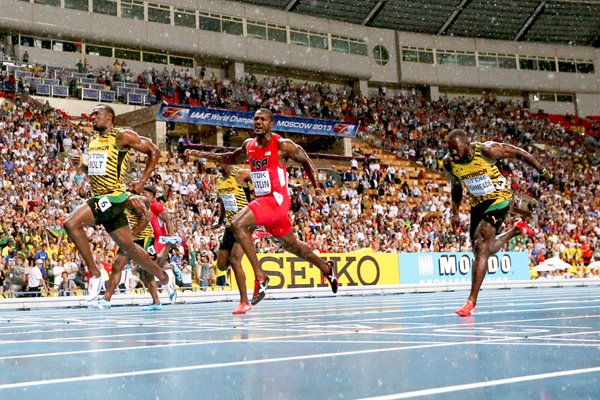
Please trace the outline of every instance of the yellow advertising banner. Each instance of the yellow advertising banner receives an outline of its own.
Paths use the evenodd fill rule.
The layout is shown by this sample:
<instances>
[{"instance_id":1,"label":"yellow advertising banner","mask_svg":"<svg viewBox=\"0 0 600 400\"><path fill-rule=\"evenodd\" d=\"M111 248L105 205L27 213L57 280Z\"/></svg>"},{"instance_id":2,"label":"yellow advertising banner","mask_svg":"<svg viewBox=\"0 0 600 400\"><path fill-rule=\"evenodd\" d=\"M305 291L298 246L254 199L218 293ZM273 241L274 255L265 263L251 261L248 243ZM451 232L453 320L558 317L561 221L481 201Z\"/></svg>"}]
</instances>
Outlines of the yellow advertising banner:
<instances>
[{"instance_id":1,"label":"yellow advertising banner","mask_svg":"<svg viewBox=\"0 0 600 400\"><path fill-rule=\"evenodd\" d=\"M344 254L328 253L318 254L321 258L327 261L332 260L336 265L340 286L364 286L386 284L399 284L399 267L397 254L383 253L376 253L371 249L363 249L358 251ZM321 271L310 263L290 253L281 254L259 254L258 258L262 268L269 277L269 288L275 289L290 288L304 288L329 287L328 282L321 284ZM242 266L246 275L246 283L248 290L252 290L254 286L254 275L251 266L246 257L243 257ZM230 283L235 291L238 288L232 273Z\"/></svg>"}]
</instances>

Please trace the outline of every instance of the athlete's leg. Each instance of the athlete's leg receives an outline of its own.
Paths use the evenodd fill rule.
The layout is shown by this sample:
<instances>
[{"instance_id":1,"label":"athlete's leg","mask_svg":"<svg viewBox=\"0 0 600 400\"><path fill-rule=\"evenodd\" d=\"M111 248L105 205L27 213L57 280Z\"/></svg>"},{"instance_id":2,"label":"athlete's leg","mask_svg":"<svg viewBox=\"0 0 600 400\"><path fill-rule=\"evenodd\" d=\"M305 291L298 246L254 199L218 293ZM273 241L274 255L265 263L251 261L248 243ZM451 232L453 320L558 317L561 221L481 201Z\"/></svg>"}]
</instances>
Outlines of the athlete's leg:
<instances>
[{"instance_id":1,"label":"athlete's leg","mask_svg":"<svg viewBox=\"0 0 600 400\"><path fill-rule=\"evenodd\" d=\"M502 249L511 239L521 234L521 229L515 226L507 231L496 236L490 250L490 255L496 253Z\"/></svg>"},{"instance_id":2,"label":"athlete's leg","mask_svg":"<svg viewBox=\"0 0 600 400\"><path fill-rule=\"evenodd\" d=\"M143 282L146 287L152 298L153 304L161 304L158 294L157 286L156 284L155 277L146 271L141 269L139 275Z\"/></svg>"},{"instance_id":3,"label":"athlete's leg","mask_svg":"<svg viewBox=\"0 0 600 400\"><path fill-rule=\"evenodd\" d=\"M129 259L122 254L117 254L117 255L113 264L107 287L103 298L105 301L110 302L113 294L119 283L122 274Z\"/></svg>"},{"instance_id":4,"label":"athlete's leg","mask_svg":"<svg viewBox=\"0 0 600 400\"><path fill-rule=\"evenodd\" d=\"M476 228L473 246L474 257L474 261L472 269L472 284L470 294L468 299L475 305L477 300L480 289L487 272L488 262L488 258L494 253L493 250L496 240L496 229L493 225L483 219Z\"/></svg>"},{"instance_id":5,"label":"athlete's leg","mask_svg":"<svg viewBox=\"0 0 600 400\"><path fill-rule=\"evenodd\" d=\"M158 264L152 259L145 249L135 243L131 234L129 226L124 226L109 233L112 238L122 251L125 256L130 259L135 261L140 266L153 275L160 279L160 280L164 285L168 285L169 281L169 278L166 272L160 268Z\"/></svg>"},{"instance_id":6,"label":"athlete's leg","mask_svg":"<svg viewBox=\"0 0 600 400\"><path fill-rule=\"evenodd\" d=\"M244 252L240 244L236 243L233 247L230 257L230 261L238 287L240 294L240 301L247 304L249 303L248 296L247 297L246 277L242 267L242 259L244 255Z\"/></svg>"},{"instance_id":7,"label":"athlete's leg","mask_svg":"<svg viewBox=\"0 0 600 400\"><path fill-rule=\"evenodd\" d=\"M330 268L328 264L314 253L306 243L298 239L293 232L291 232L277 239L281 240L285 249L294 254L315 265L325 274L329 273Z\"/></svg>"},{"instance_id":8,"label":"athlete's leg","mask_svg":"<svg viewBox=\"0 0 600 400\"><path fill-rule=\"evenodd\" d=\"M64 228L72 242L74 243L89 271L92 278L97 278L101 276L101 273L95 262L92 250L90 246L88 238L84 230L83 231L84 226L94 226L96 221L91 208L87 203L84 203L79 206L68 216L63 225Z\"/></svg>"},{"instance_id":9,"label":"athlete's leg","mask_svg":"<svg viewBox=\"0 0 600 400\"><path fill-rule=\"evenodd\" d=\"M230 259L231 253L231 251L226 249L220 248L217 253L217 260L216 258L217 268L221 271L226 271L228 267ZM238 247L240 247L240 252L241 250L243 254L243 250L239 244L238 243Z\"/></svg>"},{"instance_id":10,"label":"athlete's leg","mask_svg":"<svg viewBox=\"0 0 600 400\"><path fill-rule=\"evenodd\" d=\"M326 262L316 255L306 243L300 240L291 231L289 233L278 238L283 244L285 249L317 266L322 272L323 280L326 278L329 282L333 293L337 293L338 289L338 280L333 261Z\"/></svg>"},{"instance_id":11,"label":"athlete's leg","mask_svg":"<svg viewBox=\"0 0 600 400\"><path fill-rule=\"evenodd\" d=\"M162 268L164 267L167 260L168 260L169 254L171 250L173 245L171 243L164 245L164 246L158 255L156 261L158 265Z\"/></svg>"},{"instance_id":12,"label":"athlete's leg","mask_svg":"<svg viewBox=\"0 0 600 400\"><path fill-rule=\"evenodd\" d=\"M261 281L267 276L264 271L260 266L254 245L250 228L256 225L256 219L252 211L247 207L246 207L237 214L232 222L231 226L234 232L235 237L246 255L253 269L256 280Z\"/></svg>"}]
</instances>

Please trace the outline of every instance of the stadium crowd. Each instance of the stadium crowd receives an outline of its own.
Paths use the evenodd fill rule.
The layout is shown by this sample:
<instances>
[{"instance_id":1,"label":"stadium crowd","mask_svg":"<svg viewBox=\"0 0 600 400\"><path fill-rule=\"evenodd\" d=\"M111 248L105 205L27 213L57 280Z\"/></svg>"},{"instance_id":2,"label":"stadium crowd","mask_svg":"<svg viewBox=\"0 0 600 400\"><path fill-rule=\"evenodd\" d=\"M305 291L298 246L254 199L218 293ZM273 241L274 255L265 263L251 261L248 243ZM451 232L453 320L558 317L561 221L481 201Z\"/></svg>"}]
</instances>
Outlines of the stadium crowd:
<instances>
[{"instance_id":1,"label":"stadium crowd","mask_svg":"<svg viewBox=\"0 0 600 400\"><path fill-rule=\"evenodd\" d=\"M532 266L557 256L570 264L569 270L550 273L544 277L597 276L599 271L585 268L593 260L600 260L599 171L598 142L593 138L532 114L520 104L491 97L473 98L442 98L434 101L414 91L392 96L361 97L349 87L302 83L283 78L256 78L250 74L238 82L174 72L167 76L148 71L140 84L151 86L158 97L177 98L177 102L240 110L268 107L277 113L359 121L364 129L359 136L372 145L431 169L437 170L445 150L442 144L446 133L455 128L465 129L476 140L497 140L522 146L545 164L553 175L547 180L520 164L502 163L501 170L510 177L513 191L530 196L534 212L531 224L538 232L535 238L516 237L510 244L510 250L530 252ZM36 278L38 269L50 290L66 294L78 287L84 289L88 273L61 228L64 218L90 193L87 179L64 160L72 149L83 148L91 130L85 120L73 120L60 111L17 97L15 107L5 102L0 110L0 211L1 287L16 293L43 286ZM416 184L401 167L371 159L360 164L354 160L337 176L331 172L321 172L319 179L325 186L313 195L299 167L289 167L293 203L291 216L295 232L315 250L322 253L352 251L367 247L379 252L469 251L468 233L453 231L450 226L450 199L448 187L428 180L422 172ZM192 269L194 279L198 282L202 265L209 266L218 248L223 227L212 228L218 216L218 201L214 190L215 174L200 160L194 163L174 154L169 160L160 164L153 181L184 242L173 260L183 269ZM113 257L113 243L104 230L89 228L88 234L99 264L109 274ZM256 234L256 247L260 253L281 251L278 244L267 235ZM466 232L468 223L468 207L464 207L461 217ZM507 219L507 225L516 222L515 217Z\"/></svg>"}]
</instances>

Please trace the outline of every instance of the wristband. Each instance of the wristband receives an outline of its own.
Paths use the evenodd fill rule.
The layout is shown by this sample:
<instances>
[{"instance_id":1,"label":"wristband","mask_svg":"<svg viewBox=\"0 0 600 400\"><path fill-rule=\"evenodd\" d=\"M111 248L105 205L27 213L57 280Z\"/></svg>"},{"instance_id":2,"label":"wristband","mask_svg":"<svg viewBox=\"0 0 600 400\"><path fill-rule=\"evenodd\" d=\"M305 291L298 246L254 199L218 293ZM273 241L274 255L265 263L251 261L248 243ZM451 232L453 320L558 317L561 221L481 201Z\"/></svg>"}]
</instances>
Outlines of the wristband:
<instances>
[{"instance_id":1,"label":"wristband","mask_svg":"<svg viewBox=\"0 0 600 400\"><path fill-rule=\"evenodd\" d=\"M542 176L542 177L547 175L548 174L548 170L545 168L541 171L540 171L539 175Z\"/></svg>"}]
</instances>

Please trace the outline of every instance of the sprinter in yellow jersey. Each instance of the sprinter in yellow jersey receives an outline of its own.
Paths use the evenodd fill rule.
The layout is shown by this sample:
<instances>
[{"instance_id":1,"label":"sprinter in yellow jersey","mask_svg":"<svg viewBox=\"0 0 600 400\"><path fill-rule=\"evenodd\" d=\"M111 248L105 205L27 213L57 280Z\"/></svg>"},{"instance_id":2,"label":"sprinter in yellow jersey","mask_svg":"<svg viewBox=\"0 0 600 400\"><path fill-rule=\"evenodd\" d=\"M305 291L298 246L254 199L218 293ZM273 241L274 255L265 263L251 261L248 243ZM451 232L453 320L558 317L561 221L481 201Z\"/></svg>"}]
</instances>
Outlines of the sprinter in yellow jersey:
<instances>
[{"instance_id":1,"label":"sprinter in yellow jersey","mask_svg":"<svg viewBox=\"0 0 600 400\"><path fill-rule=\"evenodd\" d=\"M246 277L241 264L244 252L240 244L237 242L230 224L235 216L247 205L250 200L250 191L248 185L250 181L250 170L219 163L217 163L218 174L216 188L219 195L220 203L220 216L218 222L213 226L216 227L226 222L226 226L224 234L221 240L219 250L217 254L217 268L221 271L226 271L230 264L233 270L240 294L240 302L232 314L244 314L251 309L246 290Z\"/></svg>"},{"instance_id":2,"label":"sprinter in yellow jersey","mask_svg":"<svg viewBox=\"0 0 600 400\"><path fill-rule=\"evenodd\" d=\"M448 152L443 161L445 168L450 175L452 187L452 224L457 230L460 224L459 215L459 207L462 201L464 184L469 193L471 208L470 237L475 257L472 269L472 283L470 295L464 306L455 312L462 317L469 316L475 307L479 291L487 271L487 261L489 257L500 250L512 238L520 234L532 235L536 234L521 220L509 231L499 234L498 233L508 213L512 196L506 180L500 173L495 164L497 160L519 158L537 169L541 176L548 175L542 164L526 151L509 144L488 141L483 143L470 143L464 130L456 129L449 133L447 140Z\"/></svg>"},{"instance_id":3,"label":"sprinter in yellow jersey","mask_svg":"<svg viewBox=\"0 0 600 400\"><path fill-rule=\"evenodd\" d=\"M169 281L169 275L158 266L142 247L134 243L127 218L124 213L128 196L125 188L124 179L129 151L133 149L147 155L147 163L140 180L131 184L132 191L139 194L155 169L159 158L159 150L149 139L141 137L134 131L113 126L115 115L114 109L106 105L97 105L91 113L92 125L95 133L90 140L88 147L89 160L86 166L83 162L83 156L80 150L71 157L71 163L88 175L91 185L93 197L79 206L69 215L64 224L64 228L80 253L90 272L87 301L92 300L98 296L101 286L101 273L95 261L83 226L103 225L117 245L121 248L126 256L155 276L165 285L172 302L176 294L173 283Z\"/></svg>"},{"instance_id":4,"label":"sprinter in yellow jersey","mask_svg":"<svg viewBox=\"0 0 600 400\"><path fill-rule=\"evenodd\" d=\"M160 268L164 267L173 244L168 242L163 248L159 255L154 248L154 233L150 221L151 216L150 207L151 200L147 197L143 195L130 195L127 201L127 206L125 210L135 243L143 247L153 260L156 260ZM113 266L104 296L100 299L95 307L99 309L110 309L112 296L118 285L125 267L130 260L119 247ZM142 269L138 269L138 274L152 298L152 303L142 308L145 311L157 311L162 309L154 276Z\"/></svg>"}]
</instances>

